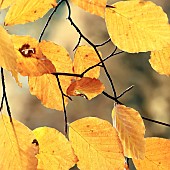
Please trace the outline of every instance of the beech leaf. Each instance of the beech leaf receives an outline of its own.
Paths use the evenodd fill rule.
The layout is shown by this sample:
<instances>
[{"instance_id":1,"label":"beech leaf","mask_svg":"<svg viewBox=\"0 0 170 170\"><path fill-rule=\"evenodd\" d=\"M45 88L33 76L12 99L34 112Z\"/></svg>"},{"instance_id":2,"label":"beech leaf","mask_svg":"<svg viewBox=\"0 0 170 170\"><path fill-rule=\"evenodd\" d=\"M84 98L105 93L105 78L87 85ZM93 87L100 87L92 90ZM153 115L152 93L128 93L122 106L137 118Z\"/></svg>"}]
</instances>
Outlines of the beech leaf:
<instances>
[{"instance_id":1,"label":"beech leaf","mask_svg":"<svg viewBox=\"0 0 170 170\"><path fill-rule=\"evenodd\" d=\"M150 1L145 1L138 0L134 1L121 1L114 4L110 7L106 8L105 15L105 19L108 32L113 43L119 48L124 51L131 52L129 53L144 52L158 50L162 49L164 47L168 46L170 39L170 28L167 15L163 11L161 7L157 5Z\"/></svg>"},{"instance_id":2,"label":"beech leaf","mask_svg":"<svg viewBox=\"0 0 170 170\"><path fill-rule=\"evenodd\" d=\"M170 162L169 164L170 156L170 149L169 151L170 145L170 140L168 139L166 139L153 137L151 138L146 138L146 147L145 158L142 160L133 159L135 166L138 170L150 169L161 170L166 169L164 170L169 170L170 168Z\"/></svg>"},{"instance_id":3,"label":"beech leaf","mask_svg":"<svg viewBox=\"0 0 170 170\"><path fill-rule=\"evenodd\" d=\"M36 170L37 168L38 161L36 157L34 156L37 154L36 150L36 146L32 143L35 138L31 130L27 127L14 119L12 119L12 124L10 121L8 116L2 114L1 116L0 114L0 127L1 131L0 136L0 148L1 154L0 165L0 169L3 170L8 170L6 169L15 170L21 170L25 169L30 170Z\"/></svg>"},{"instance_id":4,"label":"beech leaf","mask_svg":"<svg viewBox=\"0 0 170 170\"><path fill-rule=\"evenodd\" d=\"M170 44L169 46L162 49L163 50L156 51L152 51L151 54L151 59L149 61L153 69L159 73L160 74L161 74L165 75L170 76Z\"/></svg>"},{"instance_id":5,"label":"beech leaf","mask_svg":"<svg viewBox=\"0 0 170 170\"><path fill-rule=\"evenodd\" d=\"M86 11L91 13L92 14L98 15L99 16L104 17L104 13L106 5L107 0L71 0L72 2L78 6Z\"/></svg>"},{"instance_id":6,"label":"beech leaf","mask_svg":"<svg viewBox=\"0 0 170 170\"><path fill-rule=\"evenodd\" d=\"M4 9L11 5L16 1L14 0L0 0L0 9Z\"/></svg>"},{"instance_id":7,"label":"beech leaf","mask_svg":"<svg viewBox=\"0 0 170 170\"><path fill-rule=\"evenodd\" d=\"M123 146L124 151L124 155L129 158L133 158L142 159L144 158L145 150L145 142L144 138L145 128L143 121L139 113L135 110L131 108L129 108L123 105L117 105L113 108L112 112L113 124L117 130L121 141Z\"/></svg>"},{"instance_id":8,"label":"beech leaf","mask_svg":"<svg viewBox=\"0 0 170 170\"><path fill-rule=\"evenodd\" d=\"M38 162L38 168L36 169L51 170L67 170L74 166L77 161L77 157L75 156L72 148L70 143L64 135L57 130L53 128L45 127L40 127L34 130L33 131L34 135L35 135L40 147L39 148L39 153L37 154Z\"/></svg>"},{"instance_id":9,"label":"beech leaf","mask_svg":"<svg viewBox=\"0 0 170 170\"><path fill-rule=\"evenodd\" d=\"M28 22L32 22L38 19L43 17L49 10L57 5L56 2L56 0L42 0L44 1L38 0L16 0L15 2L10 8L5 18L5 25L7 26L17 24L24 24Z\"/></svg>"},{"instance_id":10,"label":"beech leaf","mask_svg":"<svg viewBox=\"0 0 170 170\"><path fill-rule=\"evenodd\" d=\"M104 89L104 85L100 82L100 80L93 78L93 79L88 77L85 77L81 78L81 79L71 83L67 90L67 94L71 96L80 96L84 97L89 100L90 100L100 94L101 94Z\"/></svg>"},{"instance_id":11,"label":"beech leaf","mask_svg":"<svg viewBox=\"0 0 170 170\"><path fill-rule=\"evenodd\" d=\"M77 163L79 169L84 170L93 169L91 170L108 169L123 169L124 167L124 158L122 146L116 131L109 122L106 121L98 118L92 117L88 117L86 118L80 119L70 124L69 129L69 138L72 144L72 146L77 156L79 161Z\"/></svg>"}]
</instances>

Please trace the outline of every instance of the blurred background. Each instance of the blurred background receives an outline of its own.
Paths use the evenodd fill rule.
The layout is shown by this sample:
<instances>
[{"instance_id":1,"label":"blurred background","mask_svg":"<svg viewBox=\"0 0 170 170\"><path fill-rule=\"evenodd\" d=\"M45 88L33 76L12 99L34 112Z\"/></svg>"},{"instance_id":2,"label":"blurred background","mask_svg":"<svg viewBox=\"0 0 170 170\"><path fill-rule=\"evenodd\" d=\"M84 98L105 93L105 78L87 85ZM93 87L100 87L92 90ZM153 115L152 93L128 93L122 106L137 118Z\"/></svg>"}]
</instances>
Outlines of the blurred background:
<instances>
[{"instance_id":1,"label":"blurred background","mask_svg":"<svg viewBox=\"0 0 170 170\"><path fill-rule=\"evenodd\" d=\"M117 93L119 94L131 85L136 85L133 89L124 95L120 100L127 106L132 107L138 111L139 111L142 116L168 123L170 123L170 78L158 74L152 69L148 61L150 57L150 52L146 53L132 54L125 53L115 56L106 61L105 63L113 80ZM38 99L30 94L27 82L28 82L27 77L21 77L21 81L23 85L23 88L18 87L10 73L5 72L6 86L7 93L13 117L20 121L30 128L34 129L41 126L45 126L54 127L63 133L64 127L64 119L63 112L45 108ZM70 101L67 107L67 114L69 123L81 118L88 116L96 116L111 122L111 113L114 104L113 101L101 94L95 98L89 101L81 97L73 97L73 101ZM43 37L43 39L55 42L57 44L65 47L69 52L71 57L73 57L73 50L78 41L79 35L66 19L68 14L67 9L64 4L63 4L55 14L52 19ZM94 43L99 44L103 42L109 38L104 19L86 12L75 5L71 4L72 12L72 17L74 21L83 33ZM10 27L6 27L10 34L25 35L30 35L38 39L41 32L52 10L51 10L41 19L35 22L22 25L18 25ZM146 137L150 136L154 136L168 138L170 137L170 128L150 122L144 121L146 128ZM170 4L165 0L151 0L158 5L160 5L170 18ZM111 43L109 43L103 47L105 48L100 48L103 58L110 54L113 50L115 46ZM107 93L112 94L110 86L103 70L101 68L101 74L100 79L105 85ZM0 12L0 24L3 25L4 19L7 9ZM118 1L109 0L108 5ZM0 85L0 91L2 97L2 88ZM86 44L83 40L80 44ZM4 105L4 113L6 111Z\"/></svg>"}]
</instances>

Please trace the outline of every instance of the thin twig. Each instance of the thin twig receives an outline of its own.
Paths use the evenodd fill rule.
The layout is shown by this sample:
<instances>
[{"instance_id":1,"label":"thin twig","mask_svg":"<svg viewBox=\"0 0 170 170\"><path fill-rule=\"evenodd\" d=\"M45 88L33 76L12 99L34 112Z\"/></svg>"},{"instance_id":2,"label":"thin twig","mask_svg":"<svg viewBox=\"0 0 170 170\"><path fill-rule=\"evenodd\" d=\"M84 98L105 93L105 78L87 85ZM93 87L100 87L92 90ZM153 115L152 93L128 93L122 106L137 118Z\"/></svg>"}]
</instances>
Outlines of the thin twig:
<instances>
[{"instance_id":1,"label":"thin twig","mask_svg":"<svg viewBox=\"0 0 170 170\"><path fill-rule=\"evenodd\" d=\"M5 98L3 94L1 101L0 109L0 113L1 112L3 108L3 103Z\"/></svg>"},{"instance_id":2,"label":"thin twig","mask_svg":"<svg viewBox=\"0 0 170 170\"><path fill-rule=\"evenodd\" d=\"M169 127L170 127L170 124L162 122L148 118L147 118L143 116L142 115L142 119L152 122L158 124L163 125Z\"/></svg>"},{"instance_id":3,"label":"thin twig","mask_svg":"<svg viewBox=\"0 0 170 170\"><path fill-rule=\"evenodd\" d=\"M133 85L129 87L118 96L117 99L121 98L124 94L131 90L134 86L135 85Z\"/></svg>"},{"instance_id":4,"label":"thin twig","mask_svg":"<svg viewBox=\"0 0 170 170\"><path fill-rule=\"evenodd\" d=\"M3 69L1 66L1 77L3 92L3 96L5 96L1 99L5 100L7 112L9 116L10 120L11 123L12 121L12 116L9 105L7 96L6 91L5 81ZM3 107L3 102L1 102L2 106L0 107Z\"/></svg>"},{"instance_id":5,"label":"thin twig","mask_svg":"<svg viewBox=\"0 0 170 170\"><path fill-rule=\"evenodd\" d=\"M57 5L54 9L53 11L48 18L48 19L41 33L39 38L39 42L41 42L41 40L49 24L49 23L51 20L54 14L57 10L59 6L63 3L64 0L60 0L57 4Z\"/></svg>"},{"instance_id":6,"label":"thin twig","mask_svg":"<svg viewBox=\"0 0 170 170\"><path fill-rule=\"evenodd\" d=\"M73 51L75 51L79 45L81 41L81 37L82 38L80 34L78 42L74 48Z\"/></svg>"},{"instance_id":7,"label":"thin twig","mask_svg":"<svg viewBox=\"0 0 170 170\"><path fill-rule=\"evenodd\" d=\"M62 97L63 106L64 114L65 126L64 130L65 134L65 136L67 136L68 128L67 114L66 109L64 97L65 95L62 89L59 77L60 76L56 75L57 83L58 81L58 86L60 90Z\"/></svg>"},{"instance_id":8,"label":"thin twig","mask_svg":"<svg viewBox=\"0 0 170 170\"><path fill-rule=\"evenodd\" d=\"M114 101L116 101L116 98L115 98L104 91L103 90L102 94ZM117 102L115 103L122 104L124 103L121 103L121 102L117 100Z\"/></svg>"},{"instance_id":9,"label":"thin twig","mask_svg":"<svg viewBox=\"0 0 170 170\"><path fill-rule=\"evenodd\" d=\"M98 47L103 46L109 42L111 42L111 38L110 38L104 42L100 44L96 44L95 46Z\"/></svg>"}]
</instances>

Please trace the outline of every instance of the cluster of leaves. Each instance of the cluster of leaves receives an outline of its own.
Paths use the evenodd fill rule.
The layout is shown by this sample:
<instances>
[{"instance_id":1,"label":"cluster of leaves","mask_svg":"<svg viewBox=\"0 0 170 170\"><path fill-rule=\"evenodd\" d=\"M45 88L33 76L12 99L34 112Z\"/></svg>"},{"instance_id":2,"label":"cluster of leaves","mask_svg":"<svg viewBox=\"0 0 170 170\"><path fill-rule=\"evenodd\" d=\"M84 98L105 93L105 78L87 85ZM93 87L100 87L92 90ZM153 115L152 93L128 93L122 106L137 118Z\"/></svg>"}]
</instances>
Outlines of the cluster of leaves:
<instances>
[{"instance_id":1,"label":"cluster of leaves","mask_svg":"<svg viewBox=\"0 0 170 170\"><path fill-rule=\"evenodd\" d=\"M91 117L80 119L70 124L68 136L69 140L62 134L55 129L46 127L41 127L32 131L22 124L14 119L10 122L7 116L2 115L0 121L0 126L1 130L0 137L1 141L0 146L0 150L2 154L0 161L0 169L68 169L72 167L76 164L81 169L128 169L128 162L125 163L125 157L132 158L137 169L170 169L170 165L167 163L170 156L168 149L170 142L168 139L155 138L144 138L145 128L143 120L138 112L131 108L125 106L118 100L122 95L117 96L112 80L108 72L104 62L112 56L116 54L117 47L121 50L131 53L146 52L151 50L151 58L149 61L154 69L161 74L170 75L169 59L170 31L170 27L167 16L159 6L149 1L121 1L109 6L105 0L73 0L71 1L88 12L104 18L112 42L116 45L116 49L108 56L102 59L102 55L97 49L100 45L93 44L80 30L71 18L71 9L68 0L62 0L57 3L53 0L0 0L0 9L10 6L5 19L4 25L9 26L17 24L24 24L27 22L32 22L44 16L50 8L55 8L46 25L40 37L39 41L29 36L9 35L3 26L0 26L0 66L5 69L11 72L19 86L22 86L18 79L18 74L24 76L28 76L28 82L31 94L37 96L41 101L43 105L49 108L64 111L65 123L65 131L67 134L67 123L66 106L71 96L81 96L89 100L102 93L108 97L115 101L112 112L113 125L106 121L98 118ZM68 6L68 19L80 36L74 56L74 60L72 61L66 49L50 41L41 40L44 32L49 23L50 19L54 13L63 2ZM103 67L107 77L110 82L114 95L112 96L103 91L105 88L103 84L98 78L100 74L100 67ZM79 46L81 39L83 39L91 46ZM101 44L105 45L109 40ZM5 97L3 96L1 106Z\"/></svg>"}]
</instances>

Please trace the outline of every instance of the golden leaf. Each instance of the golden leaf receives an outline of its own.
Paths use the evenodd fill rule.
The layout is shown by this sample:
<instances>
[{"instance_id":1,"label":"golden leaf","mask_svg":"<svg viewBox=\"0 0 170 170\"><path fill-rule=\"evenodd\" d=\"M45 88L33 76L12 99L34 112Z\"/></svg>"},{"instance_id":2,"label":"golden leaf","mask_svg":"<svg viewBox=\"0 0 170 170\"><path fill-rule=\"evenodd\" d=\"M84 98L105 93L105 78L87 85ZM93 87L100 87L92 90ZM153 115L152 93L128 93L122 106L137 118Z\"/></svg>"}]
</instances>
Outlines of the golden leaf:
<instances>
[{"instance_id":1,"label":"golden leaf","mask_svg":"<svg viewBox=\"0 0 170 170\"><path fill-rule=\"evenodd\" d=\"M152 51L151 54L151 59L149 61L153 69L159 73L159 74L163 74L169 76L170 76L170 44L168 47L161 49L163 50L157 51Z\"/></svg>"},{"instance_id":2,"label":"golden leaf","mask_svg":"<svg viewBox=\"0 0 170 170\"><path fill-rule=\"evenodd\" d=\"M106 121L101 119L92 117L90 117L86 118L80 119L70 124L69 131L69 138L72 144L72 146L79 160L77 164L79 169L83 170L87 170L92 169L92 170L107 169L123 169L124 167L124 159L122 146L116 131L109 122Z\"/></svg>"},{"instance_id":3,"label":"golden leaf","mask_svg":"<svg viewBox=\"0 0 170 170\"><path fill-rule=\"evenodd\" d=\"M134 1L121 1L116 3L111 6L113 7L106 8L105 17L107 28L112 41L117 46L122 50L133 53L138 52L143 52L150 51L159 50L169 45L170 39L170 27L168 23L168 19L166 13L163 12L162 8L150 1L145 1L138 0Z\"/></svg>"},{"instance_id":4,"label":"golden leaf","mask_svg":"<svg viewBox=\"0 0 170 170\"><path fill-rule=\"evenodd\" d=\"M46 56L42 54L42 52L38 44L37 40L29 36L17 36L13 35L12 38L17 55L18 56L17 61L17 69L20 74L24 76L40 76L46 73L52 73L56 72L56 70L54 66L50 60L46 58Z\"/></svg>"},{"instance_id":5,"label":"golden leaf","mask_svg":"<svg viewBox=\"0 0 170 170\"><path fill-rule=\"evenodd\" d=\"M13 122L11 123L8 116L4 115L0 115L0 127L1 131L0 136L0 148L1 154L0 165L0 169L3 170L21 170L25 169L30 170L36 170L38 162L35 156L36 152L34 144L32 143L35 138L31 130L21 123L19 122L14 119L12 119Z\"/></svg>"},{"instance_id":6,"label":"golden leaf","mask_svg":"<svg viewBox=\"0 0 170 170\"><path fill-rule=\"evenodd\" d=\"M63 105L61 92L58 86L57 80L55 76L53 75L44 74L44 75L36 77L29 77L29 84L30 92L32 95L36 95L37 98L40 99L42 103L45 107L62 111L63 109ZM66 94L67 87L69 86L71 82L71 77L59 76L61 86L64 93ZM65 96L64 98L65 106L68 104L68 100Z\"/></svg>"},{"instance_id":7,"label":"golden leaf","mask_svg":"<svg viewBox=\"0 0 170 170\"><path fill-rule=\"evenodd\" d=\"M88 46L79 46L76 51L74 59L74 64L73 62L74 68L74 73L79 74L80 74L90 67L100 62L99 58L93 48ZM85 77L98 78L100 74L100 66L98 66L89 71L84 75Z\"/></svg>"},{"instance_id":8,"label":"golden leaf","mask_svg":"<svg viewBox=\"0 0 170 170\"><path fill-rule=\"evenodd\" d=\"M81 78L81 79L71 83L67 90L67 94L73 96L80 96L84 97L89 100L90 100L100 94L101 94L104 89L104 85L100 82L100 80L93 78L93 79L88 77L85 77Z\"/></svg>"},{"instance_id":9,"label":"golden leaf","mask_svg":"<svg viewBox=\"0 0 170 170\"><path fill-rule=\"evenodd\" d=\"M0 0L0 9L4 9L11 5L16 1L14 0Z\"/></svg>"},{"instance_id":10,"label":"golden leaf","mask_svg":"<svg viewBox=\"0 0 170 170\"><path fill-rule=\"evenodd\" d=\"M16 0L16 1L10 8L5 18L5 23L6 27L7 25L22 24L23 24L27 22L32 22L44 16L49 10L57 5L56 2L56 0L42 0L44 1L38 0Z\"/></svg>"},{"instance_id":11,"label":"golden leaf","mask_svg":"<svg viewBox=\"0 0 170 170\"><path fill-rule=\"evenodd\" d=\"M86 11L91 13L92 14L98 15L99 16L104 17L104 13L106 5L107 0L71 0L72 2L78 6Z\"/></svg>"},{"instance_id":12,"label":"golden leaf","mask_svg":"<svg viewBox=\"0 0 170 170\"><path fill-rule=\"evenodd\" d=\"M145 170L143 169L150 170L164 170L162 169L169 170L170 168L170 162L169 164L170 156L170 149L169 151L170 145L170 140L168 139L159 138L153 137L155 138L151 137L153 138L146 138L146 151L144 160L141 160L133 159L135 166L138 170Z\"/></svg>"},{"instance_id":13,"label":"golden leaf","mask_svg":"<svg viewBox=\"0 0 170 170\"><path fill-rule=\"evenodd\" d=\"M118 132L119 136L123 146L125 156L131 158L143 159L144 158L145 150L145 142L144 138L145 128L143 121L139 113L135 110L131 108L129 108L123 105L116 105L112 111L113 124L116 128Z\"/></svg>"},{"instance_id":14,"label":"golden leaf","mask_svg":"<svg viewBox=\"0 0 170 170\"><path fill-rule=\"evenodd\" d=\"M38 162L38 168L36 169L51 170L67 170L74 166L77 161L77 157L75 156L72 148L70 143L64 135L55 129L54 128L42 127L41 127L34 130L33 131L34 135L35 135L40 147L39 148L39 153L37 154Z\"/></svg>"},{"instance_id":15,"label":"golden leaf","mask_svg":"<svg viewBox=\"0 0 170 170\"><path fill-rule=\"evenodd\" d=\"M0 66L10 71L15 71L16 69L17 62L16 64L16 62L17 56L15 52L13 44L11 40L11 37L10 36L2 26L0 26Z\"/></svg>"}]
</instances>

